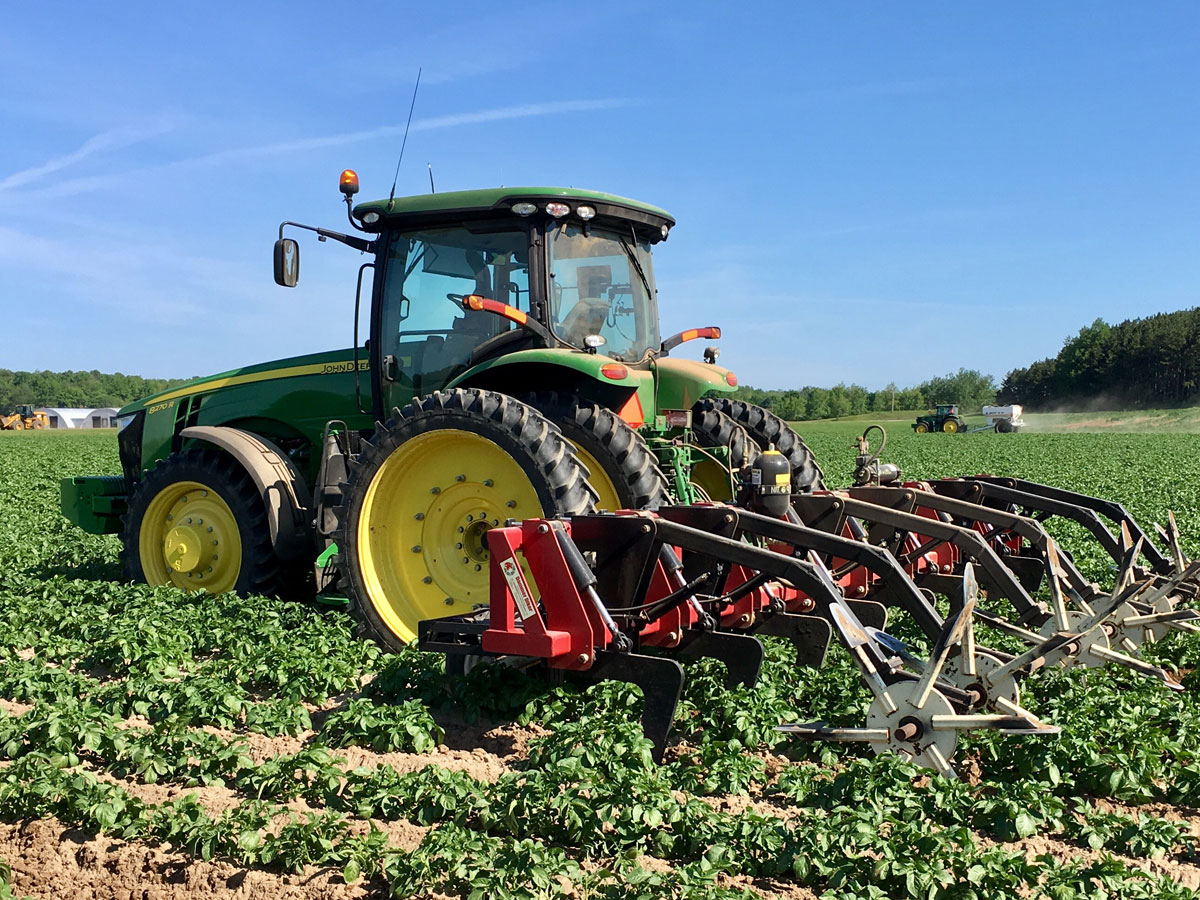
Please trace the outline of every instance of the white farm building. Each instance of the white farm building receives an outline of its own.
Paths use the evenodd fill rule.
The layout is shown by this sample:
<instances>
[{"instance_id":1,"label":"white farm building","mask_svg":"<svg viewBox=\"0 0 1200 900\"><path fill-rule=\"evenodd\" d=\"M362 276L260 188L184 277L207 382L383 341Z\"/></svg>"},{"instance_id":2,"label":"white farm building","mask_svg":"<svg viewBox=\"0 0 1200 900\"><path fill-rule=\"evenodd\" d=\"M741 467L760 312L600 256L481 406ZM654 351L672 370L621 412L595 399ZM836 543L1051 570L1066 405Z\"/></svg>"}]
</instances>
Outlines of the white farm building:
<instances>
[{"instance_id":1,"label":"white farm building","mask_svg":"<svg viewBox=\"0 0 1200 900\"><path fill-rule=\"evenodd\" d=\"M115 427L117 410L110 407L89 409L83 408L55 408L45 407L35 410L48 416L51 428L68 428L72 429L91 428L106 428Z\"/></svg>"}]
</instances>

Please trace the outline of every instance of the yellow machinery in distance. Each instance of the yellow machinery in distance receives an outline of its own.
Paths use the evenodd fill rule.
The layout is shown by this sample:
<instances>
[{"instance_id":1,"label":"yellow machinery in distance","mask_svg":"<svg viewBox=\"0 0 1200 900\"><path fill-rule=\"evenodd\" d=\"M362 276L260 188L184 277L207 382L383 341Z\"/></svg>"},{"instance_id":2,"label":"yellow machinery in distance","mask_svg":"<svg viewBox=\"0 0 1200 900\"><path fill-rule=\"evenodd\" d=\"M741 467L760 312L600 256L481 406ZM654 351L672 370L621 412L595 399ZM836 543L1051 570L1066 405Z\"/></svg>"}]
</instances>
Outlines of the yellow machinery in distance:
<instances>
[{"instance_id":1,"label":"yellow machinery in distance","mask_svg":"<svg viewBox=\"0 0 1200 900\"><path fill-rule=\"evenodd\" d=\"M0 415L0 430L21 430L50 428L49 416L42 412L36 412L32 405L22 404L17 406L15 412L8 415Z\"/></svg>"}]
</instances>

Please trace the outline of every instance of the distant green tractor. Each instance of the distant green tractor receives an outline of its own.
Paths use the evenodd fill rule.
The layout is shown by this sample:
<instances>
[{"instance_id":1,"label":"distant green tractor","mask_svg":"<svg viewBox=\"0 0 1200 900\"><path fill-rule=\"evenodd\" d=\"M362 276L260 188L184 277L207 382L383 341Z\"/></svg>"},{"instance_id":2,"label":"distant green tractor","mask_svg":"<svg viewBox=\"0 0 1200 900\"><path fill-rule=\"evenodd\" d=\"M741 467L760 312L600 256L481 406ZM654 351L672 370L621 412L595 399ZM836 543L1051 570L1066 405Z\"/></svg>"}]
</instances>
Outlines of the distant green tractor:
<instances>
[{"instance_id":1,"label":"distant green tractor","mask_svg":"<svg viewBox=\"0 0 1200 900\"><path fill-rule=\"evenodd\" d=\"M939 431L947 433L957 433L965 431L967 427L966 422L958 412L956 405L950 404L938 404L934 413L918 417L916 422L912 426L915 432L919 434Z\"/></svg>"},{"instance_id":2,"label":"distant green tractor","mask_svg":"<svg viewBox=\"0 0 1200 900\"><path fill-rule=\"evenodd\" d=\"M788 459L795 492L820 487L821 472L798 434L769 411L730 397L738 381L709 348L705 363L668 356L682 341L719 338L719 328L695 328L661 339L651 248L666 239L675 220L662 209L608 194L561 188L505 188L404 197L352 205L358 177L348 169L340 181L351 223L363 237L285 221L275 246L275 280L289 288L299 279L299 246L283 229L296 226L369 255L358 271L352 348L259 364L190 382L123 408L118 416L122 477L76 477L63 483L63 512L87 532L122 534L125 572L131 579L195 589L304 595L331 589L349 597L351 611L384 647L413 642L419 621L473 610L489 599L488 531L508 521L734 497L737 469L771 444ZM358 325L365 283L369 292L369 339L360 343Z\"/></svg>"}]
</instances>

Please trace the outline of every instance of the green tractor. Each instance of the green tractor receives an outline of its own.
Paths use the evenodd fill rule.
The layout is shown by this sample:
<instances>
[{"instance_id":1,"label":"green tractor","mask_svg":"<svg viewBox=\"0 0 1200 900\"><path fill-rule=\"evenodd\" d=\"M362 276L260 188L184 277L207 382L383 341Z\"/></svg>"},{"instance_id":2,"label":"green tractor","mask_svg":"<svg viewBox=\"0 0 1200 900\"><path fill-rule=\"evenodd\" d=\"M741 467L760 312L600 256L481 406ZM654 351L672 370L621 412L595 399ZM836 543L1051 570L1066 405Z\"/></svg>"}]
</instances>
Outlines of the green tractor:
<instances>
[{"instance_id":1,"label":"green tractor","mask_svg":"<svg viewBox=\"0 0 1200 900\"><path fill-rule=\"evenodd\" d=\"M664 338L660 335L652 252L676 223L665 210L610 194L554 188L504 188L403 197L353 205L358 176L347 169L340 183L354 235L285 221L274 249L275 281L288 288L299 282L299 245L284 230L300 228L368 255L358 271L351 348L259 364L203 378L131 404L118 413L121 477L73 477L63 483L63 512L86 532L121 534L124 571L130 579L190 589L310 596L318 591L343 595L368 634L390 649L413 641L422 620L466 612L489 601L488 531L506 521L733 498L738 468L772 445L787 458L796 493L819 488L822 474L800 437L776 415L732 397L738 381L709 346L703 362L674 358L670 352L686 340L719 338L718 327L696 328ZM369 283L369 337L360 341L359 323L365 283Z\"/></svg>"},{"instance_id":2,"label":"green tractor","mask_svg":"<svg viewBox=\"0 0 1200 900\"><path fill-rule=\"evenodd\" d=\"M965 419L958 413L957 406L952 404L938 404L934 413L918 417L916 422L912 425L914 432L920 434L932 432L959 433L965 431L967 427Z\"/></svg>"}]
</instances>

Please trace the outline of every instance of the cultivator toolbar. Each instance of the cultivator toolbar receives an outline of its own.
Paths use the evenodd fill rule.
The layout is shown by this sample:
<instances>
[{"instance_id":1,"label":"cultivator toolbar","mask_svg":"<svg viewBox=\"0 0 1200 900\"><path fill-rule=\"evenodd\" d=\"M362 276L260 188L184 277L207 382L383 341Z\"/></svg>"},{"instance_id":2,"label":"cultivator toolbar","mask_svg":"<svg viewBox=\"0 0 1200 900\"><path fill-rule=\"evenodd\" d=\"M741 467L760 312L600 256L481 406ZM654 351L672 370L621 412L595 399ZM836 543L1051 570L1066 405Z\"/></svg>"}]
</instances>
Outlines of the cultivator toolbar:
<instances>
[{"instance_id":1,"label":"cultivator toolbar","mask_svg":"<svg viewBox=\"0 0 1200 900\"><path fill-rule=\"evenodd\" d=\"M508 523L487 533L491 587L488 607L420 623L419 646L457 660L480 656L507 657L590 680L617 679L639 685L645 696L643 728L662 758L685 675L679 659L714 656L725 663L729 685L755 685L764 655L759 635L783 636L795 647L797 665L820 667L833 638L848 652L872 698L865 724L840 728L819 722L783 724L780 729L803 740L865 741L877 752L891 751L950 776L959 732L983 728L1020 736L1058 732L1021 706L1021 683L1043 667L1117 665L1181 691L1170 673L1137 657L1140 646L1175 630L1199 633L1197 610L1187 607L1200 591L1200 563L1185 559L1173 515L1158 533L1166 549L1158 548L1120 505L1028 482L979 476L893 485L876 477L851 489L792 495L789 503L706 504ZM1084 525L1114 561L1115 578L1108 589L1088 580L1043 525L1056 515ZM908 616L931 648L924 657L884 629L892 613ZM1026 648L1018 654L983 645L975 626L1018 639Z\"/></svg>"},{"instance_id":2,"label":"cultivator toolbar","mask_svg":"<svg viewBox=\"0 0 1200 900\"><path fill-rule=\"evenodd\" d=\"M837 729L819 723L783 726L788 732L813 740L862 740L894 750L948 774L958 731L983 727L1021 735L1056 732L1008 697L990 697L980 682L958 684L946 677L950 660L958 660L957 670L974 677L979 672L972 617L978 592L968 565L957 613L945 622L889 555L866 544L728 506L706 505L643 512L575 517L568 520L529 520L490 531L492 592L489 609L422 622L419 646L453 655L512 656L542 660L549 669L580 672L591 678L613 678L639 684L646 696L642 725L661 758L683 682L683 669L673 657L712 656L726 662L730 683L754 686L764 653L756 635L769 634L790 639L800 665L820 665L833 635L849 653L873 699L866 729ZM906 593L937 634L929 660L919 660L897 639L860 619L860 613L883 623L882 607L873 602L848 601L821 556L841 553L856 560L898 594ZM1001 712L983 712L990 703Z\"/></svg>"}]
</instances>

